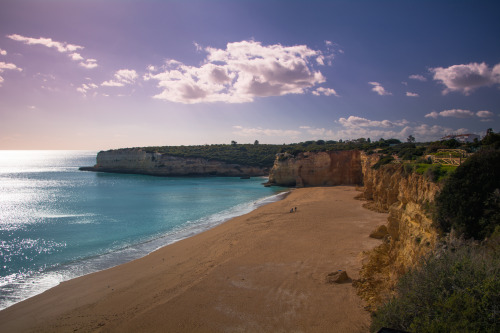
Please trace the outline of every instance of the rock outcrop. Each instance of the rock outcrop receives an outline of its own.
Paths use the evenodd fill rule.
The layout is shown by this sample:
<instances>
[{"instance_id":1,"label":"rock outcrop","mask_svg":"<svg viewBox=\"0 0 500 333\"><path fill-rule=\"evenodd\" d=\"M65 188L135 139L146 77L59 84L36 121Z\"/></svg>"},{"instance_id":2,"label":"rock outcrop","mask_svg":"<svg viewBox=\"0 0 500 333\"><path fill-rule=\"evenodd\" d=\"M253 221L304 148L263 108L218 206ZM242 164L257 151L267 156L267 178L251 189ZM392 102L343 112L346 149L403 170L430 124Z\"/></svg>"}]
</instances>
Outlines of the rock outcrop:
<instances>
[{"instance_id":1,"label":"rock outcrop","mask_svg":"<svg viewBox=\"0 0 500 333\"><path fill-rule=\"evenodd\" d=\"M382 244L369 253L369 260L364 266L358 286L358 290L372 306L381 301L381 295L390 291L399 276L418 263L436 244L438 237L438 232L433 226L431 216L431 209L434 199L440 188L438 184L430 181L422 175L412 172L405 172L404 166L400 164L387 164L376 170L371 167L378 161L379 155L362 155L364 191L364 198L369 201L371 207L378 211L384 211L389 213L387 224L387 233Z\"/></svg>"},{"instance_id":2,"label":"rock outcrop","mask_svg":"<svg viewBox=\"0 0 500 333\"><path fill-rule=\"evenodd\" d=\"M119 173L142 174L160 176L231 176L236 177L265 176L269 174L269 169L265 168L225 163L220 161L201 158L178 157L160 153L148 152L140 148L132 148L128 149L123 149L104 151L98 153L95 166L81 169L87 171L98 171Z\"/></svg>"},{"instance_id":3,"label":"rock outcrop","mask_svg":"<svg viewBox=\"0 0 500 333\"><path fill-rule=\"evenodd\" d=\"M358 185L362 184L363 178L361 160L361 153L358 151L330 151L326 152L304 152L294 156L287 153L279 154L269 175L269 183L274 185L303 187L308 186Z\"/></svg>"}]
</instances>

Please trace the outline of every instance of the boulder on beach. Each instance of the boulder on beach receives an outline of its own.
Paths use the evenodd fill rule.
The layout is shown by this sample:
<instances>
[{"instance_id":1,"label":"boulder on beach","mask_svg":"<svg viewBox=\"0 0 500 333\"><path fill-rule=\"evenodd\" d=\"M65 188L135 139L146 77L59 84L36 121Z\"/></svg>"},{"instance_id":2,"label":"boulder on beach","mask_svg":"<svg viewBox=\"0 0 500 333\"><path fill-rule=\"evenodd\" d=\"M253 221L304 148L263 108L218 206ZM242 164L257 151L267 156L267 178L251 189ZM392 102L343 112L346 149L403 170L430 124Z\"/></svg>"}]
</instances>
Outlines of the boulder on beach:
<instances>
[{"instance_id":1,"label":"boulder on beach","mask_svg":"<svg viewBox=\"0 0 500 333\"><path fill-rule=\"evenodd\" d=\"M334 283L340 284L341 283L348 282L351 280L350 279L347 274L347 272L342 270L338 270L338 271L328 274L326 278L327 283L333 284Z\"/></svg>"},{"instance_id":2,"label":"boulder on beach","mask_svg":"<svg viewBox=\"0 0 500 333\"><path fill-rule=\"evenodd\" d=\"M379 239L383 239L388 233L387 227L384 225L379 225L369 236L372 238Z\"/></svg>"}]
</instances>

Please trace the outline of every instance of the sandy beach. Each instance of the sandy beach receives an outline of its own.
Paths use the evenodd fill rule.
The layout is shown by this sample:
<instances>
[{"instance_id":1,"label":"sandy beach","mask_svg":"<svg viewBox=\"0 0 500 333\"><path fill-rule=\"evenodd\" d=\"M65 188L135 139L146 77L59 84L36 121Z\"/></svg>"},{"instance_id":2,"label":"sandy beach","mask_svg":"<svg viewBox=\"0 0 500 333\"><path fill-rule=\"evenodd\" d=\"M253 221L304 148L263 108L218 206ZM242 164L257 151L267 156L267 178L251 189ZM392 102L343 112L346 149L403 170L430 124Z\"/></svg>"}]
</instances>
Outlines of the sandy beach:
<instances>
[{"instance_id":1,"label":"sandy beach","mask_svg":"<svg viewBox=\"0 0 500 333\"><path fill-rule=\"evenodd\" d=\"M330 273L345 269L351 279L356 279L361 266L362 252L378 245L381 241L369 238L369 233L377 226L386 222L387 215L362 208L362 202L353 198L361 192L350 186L295 189L283 200L263 206L248 214L238 217L205 232L162 248L144 258L103 271L65 282L54 288L0 312L0 332L197 332L367 332L371 317L349 281L341 284L329 283L326 278ZM291 207L297 207L297 212L290 213Z\"/></svg>"}]
</instances>

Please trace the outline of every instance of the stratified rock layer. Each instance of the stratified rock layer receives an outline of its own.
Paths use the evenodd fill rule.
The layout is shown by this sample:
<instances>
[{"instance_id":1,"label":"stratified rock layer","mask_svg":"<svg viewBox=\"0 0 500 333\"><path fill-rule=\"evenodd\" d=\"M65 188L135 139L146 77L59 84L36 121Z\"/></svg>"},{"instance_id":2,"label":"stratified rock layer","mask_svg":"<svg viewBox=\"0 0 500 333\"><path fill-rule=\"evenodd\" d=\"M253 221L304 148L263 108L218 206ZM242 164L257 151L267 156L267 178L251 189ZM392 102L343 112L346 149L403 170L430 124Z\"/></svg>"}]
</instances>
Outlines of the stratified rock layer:
<instances>
[{"instance_id":1,"label":"stratified rock layer","mask_svg":"<svg viewBox=\"0 0 500 333\"><path fill-rule=\"evenodd\" d=\"M383 244L368 253L368 259L364 264L360 279L356 284L359 293L368 303L373 310L393 288L398 278L410 268L418 264L427 253L434 248L438 239L438 232L433 226L431 216L431 209L434 199L440 188L438 184L430 181L424 176L410 171L406 172L404 166L400 164L391 164L385 165L376 170L371 167L380 159L378 155L362 155L364 182L364 198L370 201L370 206L375 210L388 212L387 229L388 235L384 236Z\"/></svg>"},{"instance_id":2,"label":"stratified rock layer","mask_svg":"<svg viewBox=\"0 0 500 333\"><path fill-rule=\"evenodd\" d=\"M282 186L294 186L298 187L311 186L357 185L362 184L363 178L361 160L361 153L358 151L329 151L327 152L308 152L300 153L296 156L285 153L278 156L272 169L269 176L269 183Z\"/></svg>"},{"instance_id":3,"label":"stratified rock layer","mask_svg":"<svg viewBox=\"0 0 500 333\"><path fill-rule=\"evenodd\" d=\"M264 176L269 173L269 169L265 168L225 163L220 161L201 158L178 157L160 153L148 152L140 148L133 148L129 149L125 149L102 151L98 153L95 167L85 168L80 168L83 170L121 173L142 174L160 176L232 176L236 177L259 176Z\"/></svg>"}]
</instances>

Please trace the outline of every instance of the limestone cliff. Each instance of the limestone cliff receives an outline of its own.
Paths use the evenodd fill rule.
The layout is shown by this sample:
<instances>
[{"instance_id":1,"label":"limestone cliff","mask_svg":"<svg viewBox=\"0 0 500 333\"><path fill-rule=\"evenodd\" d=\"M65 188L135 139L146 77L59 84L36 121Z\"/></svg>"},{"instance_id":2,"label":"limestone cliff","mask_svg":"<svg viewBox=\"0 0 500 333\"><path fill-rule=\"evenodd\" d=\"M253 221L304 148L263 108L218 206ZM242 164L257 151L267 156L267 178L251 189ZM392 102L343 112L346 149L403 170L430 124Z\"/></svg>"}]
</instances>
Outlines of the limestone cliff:
<instances>
[{"instance_id":1,"label":"limestone cliff","mask_svg":"<svg viewBox=\"0 0 500 333\"><path fill-rule=\"evenodd\" d=\"M389 212L387 223L388 236L384 240L383 244L370 253L370 260L365 264L359 290L372 305L376 305L381 299L382 295L390 290L399 276L417 263L436 244L438 233L432 224L430 208L439 189L439 185L430 181L424 176L411 172L405 172L404 165L392 164L386 165L376 170L371 167L378 159L377 155L362 155L362 161L364 188L363 195L373 209Z\"/></svg>"},{"instance_id":2,"label":"limestone cliff","mask_svg":"<svg viewBox=\"0 0 500 333\"><path fill-rule=\"evenodd\" d=\"M123 173L143 174L159 176L205 176L209 175L220 176L232 176L236 177L251 176L263 176L268 174L269 170L265 168L235 164L230 164L215 160L209 160L201 158L194 158L178 157L160 153L148 152L140 148L132 148L128 149L123 149L104 151L99 152L96 159L96 166L88 168L80 168L84 170Z\"/></svg>"},{"instance_id":3,"label":"limestone cliff","mask_svg":"<svg viewBox=\"0 0 500 333\"><path fill-rule=\"evenodd\" d=\"M330 151L326 152L304 152L294 156L287 153L279 154L271 171L269 177L269 183L284 186L295 186L299 187L308 186L356 185L361 184L363 180L361 162L361 156L359 151Z\"/></svg>"}]
</instances>

